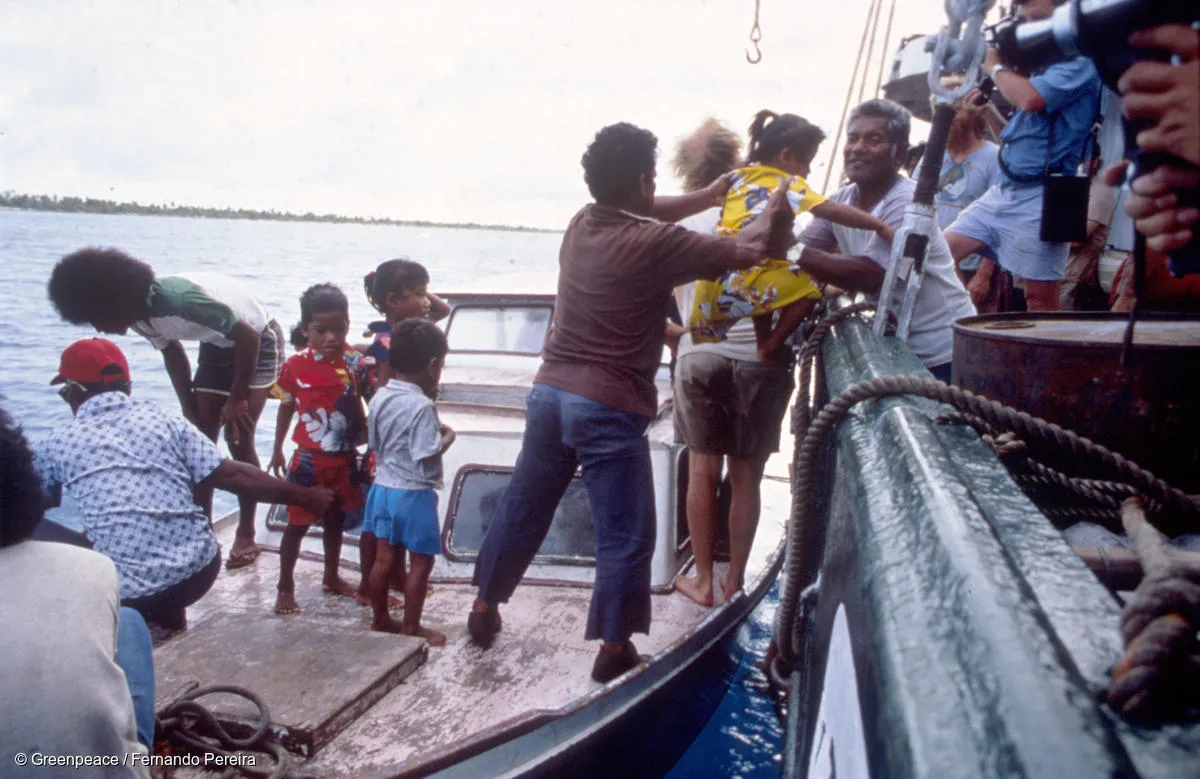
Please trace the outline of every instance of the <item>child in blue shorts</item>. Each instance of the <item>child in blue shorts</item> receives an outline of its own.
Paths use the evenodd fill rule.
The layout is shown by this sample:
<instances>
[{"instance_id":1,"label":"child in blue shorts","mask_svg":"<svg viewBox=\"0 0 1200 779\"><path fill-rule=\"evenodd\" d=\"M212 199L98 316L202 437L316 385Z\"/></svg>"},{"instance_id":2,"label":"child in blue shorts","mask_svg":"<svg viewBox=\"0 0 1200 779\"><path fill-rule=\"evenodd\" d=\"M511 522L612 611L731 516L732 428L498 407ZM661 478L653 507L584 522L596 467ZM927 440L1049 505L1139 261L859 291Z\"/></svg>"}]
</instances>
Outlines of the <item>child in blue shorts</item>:
<instances>
[{"instance_id":1,"label":"child in blue shorts","mask_svg":"<svg viewBox=\"0 0 1200 779\"><path fill-rule=\"evenodd\" d=\"M442 455L456 439L454 431L439 421L434 400L448 346L443 331L425 319L407 319L393 327L389 357L391 378L370 400L368 428L370 447L376 453L377 472L366 502L364 528L375 537L376 553L366 591L374 611L371 630L422 636L432 647L446 644L444 633L421 626L420 621L434 556L440 549L436 491L443 486ZM405 603L403 619L397 622L388 612L388 580L395 558L407 551L411 557L411 570L405 581Z\"/></svg>"}]
</instances>

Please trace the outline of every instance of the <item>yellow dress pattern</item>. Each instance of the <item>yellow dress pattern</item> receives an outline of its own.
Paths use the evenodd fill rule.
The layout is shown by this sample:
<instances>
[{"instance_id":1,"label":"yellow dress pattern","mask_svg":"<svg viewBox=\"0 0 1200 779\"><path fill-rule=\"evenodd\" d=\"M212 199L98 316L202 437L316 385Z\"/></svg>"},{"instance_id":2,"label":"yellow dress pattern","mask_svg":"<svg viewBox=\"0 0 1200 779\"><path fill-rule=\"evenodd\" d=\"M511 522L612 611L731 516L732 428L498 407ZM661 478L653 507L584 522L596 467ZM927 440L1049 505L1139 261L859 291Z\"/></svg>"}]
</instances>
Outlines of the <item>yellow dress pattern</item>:
<instances>
[{"instance_id":1,"label":"yellow dress pattern","mask_svg":"<svg viewBox=\"0 0 1200 779\"><path fill-rule=\"evenodd\" d=\"M700 280L696 283L693 306L688 321L695 342L715 342L724 340L729 328L739 319L767 313L804 299L820 297L820 291L806 272L782 258L767 257L752 268L727 272L714 280ZM726 237L736 235L764 209L772 193L790 176L785 171L763 165L750 165L735 171L715 233ZM796 214L801 214L825 201L824 197L811 189L803 178L795 177L788 191L788 201Z\"/></svg>"}]
</instances>

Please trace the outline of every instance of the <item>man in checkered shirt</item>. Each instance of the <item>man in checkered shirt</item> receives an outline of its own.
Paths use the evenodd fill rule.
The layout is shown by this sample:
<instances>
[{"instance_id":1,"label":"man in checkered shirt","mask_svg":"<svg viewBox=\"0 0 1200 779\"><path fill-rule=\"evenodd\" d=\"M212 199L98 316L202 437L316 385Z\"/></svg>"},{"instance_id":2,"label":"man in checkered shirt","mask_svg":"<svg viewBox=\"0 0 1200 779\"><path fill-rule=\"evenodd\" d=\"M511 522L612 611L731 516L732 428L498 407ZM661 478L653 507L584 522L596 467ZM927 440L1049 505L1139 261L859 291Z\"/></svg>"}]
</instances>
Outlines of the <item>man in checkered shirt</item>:
<instances>
[{"instance_id":1,"label":"man in checkered shirt","mask_svg":"<svg viewBox=\"0 0 1200 779\"><path fill-rule=\"evenodd\" d=\"M60 394L71 407L76 419L53 432L35 447L35 465L51 505L56 505L64 486L81 509L83 527L94 549L110 557L119 572L121 604L138 610L149 623L176 630L186 626L186 607L209 591L221 567L218 542L205 513L192 501L196 486L217 488L260 501L302 506L322 517L334 497L329 489L299 487L272 477L254 467L224 457L213 442L182 417L168 415L152 403L132 399L128 365L117 345L103 338L80 340L64 351L58 374L51 383L63 385Z\"/></svg>"}]
</instances>

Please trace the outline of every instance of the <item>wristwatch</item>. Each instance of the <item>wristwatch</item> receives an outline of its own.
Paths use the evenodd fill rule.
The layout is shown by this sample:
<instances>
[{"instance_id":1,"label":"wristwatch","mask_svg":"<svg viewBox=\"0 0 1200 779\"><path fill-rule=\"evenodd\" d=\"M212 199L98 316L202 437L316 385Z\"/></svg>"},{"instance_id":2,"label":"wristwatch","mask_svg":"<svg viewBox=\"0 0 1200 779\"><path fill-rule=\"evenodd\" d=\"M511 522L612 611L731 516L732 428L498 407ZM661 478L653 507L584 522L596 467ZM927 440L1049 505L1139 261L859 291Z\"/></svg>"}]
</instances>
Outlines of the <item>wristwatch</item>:
<instances>
[{"instance_id":1,"label":"wristwatch","mask_svg":"<svg viewBox=\"0 0 1200 779\"><path fill-rule=\"evenodd\" d=\"M989 74L993 81L994 81L998 73L1002 71L1011 71L1011 68L1006 65L1002 63L998 63L997 65L993 66Z\"/></svg>"},{"instance_id":2,"label":"wristwatch","mask_svg":"<svg viewBox=\"0 0 1200 779\"><path fill-rule=\"evenodd\" d=\"M805 247L803 243L797 242L786 252L785 257L788 262L797 265L799 264L802 255Z\"/></svg>"}]
</instances>

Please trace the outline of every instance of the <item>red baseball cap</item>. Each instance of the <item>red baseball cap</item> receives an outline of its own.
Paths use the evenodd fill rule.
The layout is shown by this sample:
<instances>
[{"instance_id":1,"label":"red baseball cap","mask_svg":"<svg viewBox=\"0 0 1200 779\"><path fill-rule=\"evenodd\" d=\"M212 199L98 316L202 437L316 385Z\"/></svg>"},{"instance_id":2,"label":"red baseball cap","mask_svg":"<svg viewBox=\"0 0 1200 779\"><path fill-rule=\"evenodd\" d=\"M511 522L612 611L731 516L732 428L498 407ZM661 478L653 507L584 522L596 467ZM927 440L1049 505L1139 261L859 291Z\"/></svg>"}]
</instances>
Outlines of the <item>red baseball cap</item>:
<instances>
[{"instance_id":1,"label":"red baseball cap","mask_svg":"<svg viewBox=\"0 0 1200 779\"><path fill-rule=\"evenodd\" d=\"M126 358L116 344L106 339L96 337L75 342L62 353L58 373L50 384L59 384L68 380L87 385L100 385L131 380Z\"/></svg>"}]
</instances>

